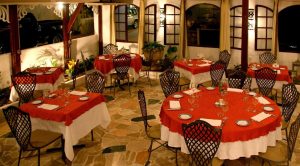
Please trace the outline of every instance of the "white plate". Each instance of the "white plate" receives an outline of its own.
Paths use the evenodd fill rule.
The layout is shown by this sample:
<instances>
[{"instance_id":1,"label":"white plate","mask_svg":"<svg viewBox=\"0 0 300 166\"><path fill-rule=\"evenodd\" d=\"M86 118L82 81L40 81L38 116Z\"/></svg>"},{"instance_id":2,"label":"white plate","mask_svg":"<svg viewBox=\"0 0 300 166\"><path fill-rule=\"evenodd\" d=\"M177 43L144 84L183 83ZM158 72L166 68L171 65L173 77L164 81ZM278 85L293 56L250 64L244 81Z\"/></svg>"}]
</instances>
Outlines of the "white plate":
<instances>
[{"instance_id":1,"label":"white plate","mask_svg":"<svg viewBox=\"0 0 300 166\"><path fill-rule=\"evenodd\" d=\"M42 100L35 100L31 102L31 103L35 105L43 103L42 102Z\"/></svg>"},{"instance_id":2,"label":"white plate","mask_svg":"<svg viewBox=\"0 0 300 166\"><path fill-rule=\"evenodd\" d=\"M193 66L193 64L188 64L188 66Z\"/></svg>"},{"instance_id":3,"label":"white plate","mask_svg":"<svg viewBox=\"0 0 300 166\"><path fill-rule=\"evenodd\" d=\"M55 94L52 94L48 95L48 98L53 98L57 95Z\"/></svg>"},{"instance_id":4,"label":"white plate","mask_svg":"<svg viewBox=\"0 0 300 166\"><path fill-rule=\"evenodd\" d=\"M186 120L193 118L192 117L192 115L190 114L182 113L184 114L179 114L179 119Z\"/></svg>"},{"instance_id":5,"label":"white plate","mask_svg":"<svg viewBox=\"0 0 300 166\"><path fill-rule=\"evenodd\" d=\"M251 96L256 96L256 93L254 92L249 92L248 94Z\"/></svg>"},{"instance_id":6,"label":"white plate","mask_svg":"<svg viewBox=\"0 0 300 166\"><path fill-rule=\"evenodd\" d=\"M263 110L264 108L264 111L270 112L274 111L274 108L270 106L264 106Z\"/></svg>"},{"instance_id":7,"label":"white plate","mask_svg":"<svg viewBox=\"0 0 300 166\"><path fill-rule=\"evenodd\" d=\"M78 99L81 101L85 101L89 99L89 97L87 96L82 96Z\"/></svg>"},{"instance_id":8,"label":"white plate","mask_svg":"<svg viewBox=\"0 0 300 166\"><path fill-rule=\"evenodd\" d=\"M244 126L242 127L249 126L249 124L250 124L248 120L237 120L236 123L238 126Z\"/></svg>"},{"instance_id":9,"label":"white plate","mask_svg":"<svg viewBox=\"0 0 300 166\"><path fill-rule=\"evenodd\" d=\"M214 90L216 88L214 87L208 87L205 89L210 90Z\"/></svg>"},{"instance_id":10,"label":"white plate","mask_svg":"<svg viewBox=\"0 0 300 166\"><path fill-rule=\"evenodd\" d=\"M180 94L176 94L172 96L174 97L172 98L178 99L183 97L184 96Z\"/></svg>"}]
</instances>

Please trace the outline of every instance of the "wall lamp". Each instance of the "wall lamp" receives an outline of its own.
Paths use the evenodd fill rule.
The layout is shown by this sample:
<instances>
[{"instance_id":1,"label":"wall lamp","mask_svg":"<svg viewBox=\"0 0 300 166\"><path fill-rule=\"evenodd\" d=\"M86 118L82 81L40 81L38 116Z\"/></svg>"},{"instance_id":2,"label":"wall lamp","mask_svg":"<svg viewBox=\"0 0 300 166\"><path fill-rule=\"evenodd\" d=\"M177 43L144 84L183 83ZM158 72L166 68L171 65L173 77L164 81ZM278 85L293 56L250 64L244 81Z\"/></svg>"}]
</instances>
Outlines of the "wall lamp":
<instances>
[{"instance_id":1,"label":"wall lamp","mask_svg":"<svg viewBox=\"0 0 300 166\"><path fill-rule=\"evenodd\" d=\"M160 8L160 27L163 27L165 22L165 12L164 8Z\"/></svg>"},{"instance_id":2,"label":"wall lamp","mask_svg":"<svg viewBox=\"0 0 300 166\"><path fill-rule=\"evenodd\" d=\"M248 30L254 30L255 21L254 20L254 9L249 9L248 12Z\"/></svg>"}]
</instances>

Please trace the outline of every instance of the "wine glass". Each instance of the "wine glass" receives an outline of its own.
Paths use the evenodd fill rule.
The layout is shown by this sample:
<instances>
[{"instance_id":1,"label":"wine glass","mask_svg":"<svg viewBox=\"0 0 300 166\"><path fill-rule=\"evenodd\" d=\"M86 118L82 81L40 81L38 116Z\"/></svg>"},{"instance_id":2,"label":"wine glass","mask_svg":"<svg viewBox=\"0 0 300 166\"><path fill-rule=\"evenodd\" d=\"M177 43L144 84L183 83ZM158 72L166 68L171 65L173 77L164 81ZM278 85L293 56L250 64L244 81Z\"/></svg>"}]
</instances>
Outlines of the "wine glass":
<instances>
[{"instance_id":1,"label":"wine glass","mask_svg":"<svg viewBox=\"0 0 300 166\"><path fill-rule=\"evenodd\" d=\"M190 111L193 111L194 109L194 105L196 98L196 94L195 93L191 95L190 95L188 99L188 101L190 105L191 109L190 107Z\"/></svg>"},{"instance_id":2,"label":"wine glass","mask_svg":"<svg viewBox=\"0 0 300 166\"><path fill-rule=\"evenodd\" d=\"M243 90L244 97L243 95L243 101L247 102L246 101L248 100L249 94L249 89L245 87L244 86L242 90Z\"/></svg>"}]
</instances>

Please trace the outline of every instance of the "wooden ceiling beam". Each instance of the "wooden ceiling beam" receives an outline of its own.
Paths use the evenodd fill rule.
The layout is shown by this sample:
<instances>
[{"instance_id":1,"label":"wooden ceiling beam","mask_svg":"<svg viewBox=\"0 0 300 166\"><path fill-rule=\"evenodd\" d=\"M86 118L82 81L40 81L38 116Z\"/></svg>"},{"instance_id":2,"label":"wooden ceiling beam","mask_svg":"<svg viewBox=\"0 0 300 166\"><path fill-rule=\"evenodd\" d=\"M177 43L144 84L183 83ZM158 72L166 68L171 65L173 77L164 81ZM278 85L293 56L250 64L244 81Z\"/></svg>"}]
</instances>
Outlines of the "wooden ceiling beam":
<instances>
[{"instance_id":1,"label":"wooden ceiling beam","mask_svg":"<svg viewBox=\"0 0 300 166\"><path fill-rule=\"evenodd\" d=\"M77 7L73 13L72 14L68 22L67 31L69 34L70 32L72 27L76 19L84 5L83 3L79 3L77 6Z\"/></svg>"}]
</instances>

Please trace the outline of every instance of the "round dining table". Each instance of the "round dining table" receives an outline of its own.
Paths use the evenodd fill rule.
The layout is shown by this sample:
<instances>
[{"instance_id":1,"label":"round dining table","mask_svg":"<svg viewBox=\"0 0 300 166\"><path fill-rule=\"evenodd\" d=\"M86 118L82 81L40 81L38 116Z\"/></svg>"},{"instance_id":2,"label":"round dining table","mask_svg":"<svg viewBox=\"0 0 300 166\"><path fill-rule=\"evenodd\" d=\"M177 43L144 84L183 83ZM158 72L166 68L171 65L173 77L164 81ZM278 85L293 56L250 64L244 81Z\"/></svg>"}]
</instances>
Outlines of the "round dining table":
<instances>
[{"instance_id":1,"label":"round dining table","mask_svg":"<svg viewBox=\"0 0 300 166\"><path fill-rule=\"evenodd\" d=\"M181 148L181 152L188 154L189 152L187 148L183 137L182 124L187 124L199 119L207 121L216 127L222 128L222 136L220 145L215 157L222 159L228 159L233 160L242 157L249 157L253 155L258 155L259 152L265 152L268 146L275 146L277 140L282 140L281 129L281 113L280 109L275 102L268 98L260 96L253 92L249 93L245 93L239 89L228 88L227 93L221 95L218 88L208 88L202 87L199 89L195 89L191 93L191 89L186 91L181 91L169 96L163 101L160 114L161 126L161 140L167 141L169 146L174 147ZM175 110L171 103L175 103L177 103ZM178 108L178 101L180 105Z\"/></svg>"}]
</instances>

